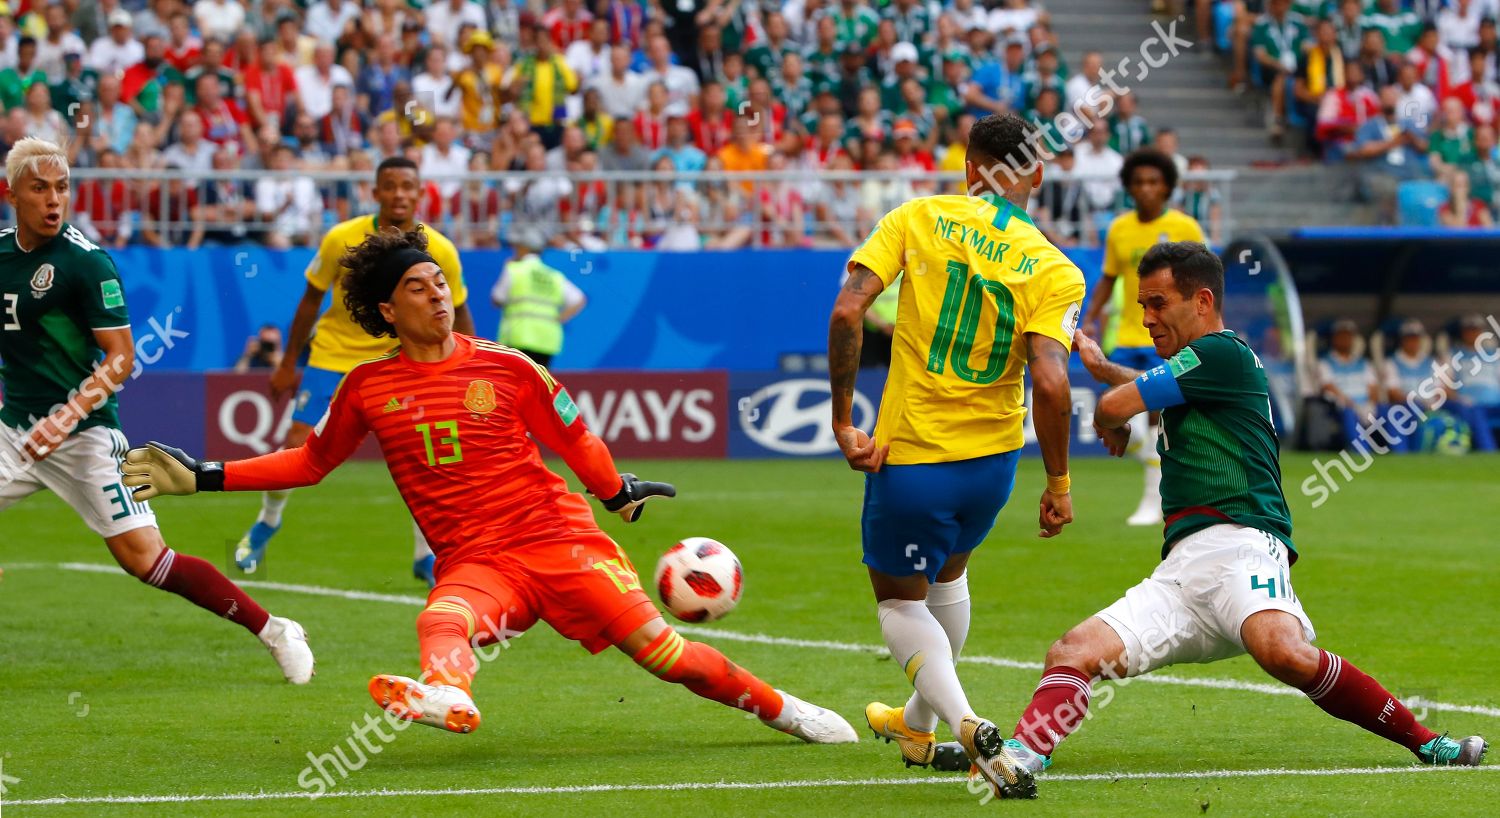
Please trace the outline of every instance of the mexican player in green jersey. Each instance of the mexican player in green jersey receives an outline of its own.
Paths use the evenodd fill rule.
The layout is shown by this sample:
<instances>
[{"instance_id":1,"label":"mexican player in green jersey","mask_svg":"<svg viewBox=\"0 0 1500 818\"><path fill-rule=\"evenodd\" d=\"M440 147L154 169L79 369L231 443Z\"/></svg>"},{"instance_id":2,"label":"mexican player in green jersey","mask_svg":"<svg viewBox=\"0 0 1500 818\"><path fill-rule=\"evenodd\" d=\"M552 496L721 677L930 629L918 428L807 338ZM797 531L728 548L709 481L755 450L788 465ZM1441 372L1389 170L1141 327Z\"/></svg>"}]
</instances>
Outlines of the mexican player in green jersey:
<instances>
[{"instance_id":1,"label":"mexican player in green jersey","mask_svg":"<svg viewBox=\"0 0 1500 818\"><path fill-rule=\"evenodd\" d=\"M1145 411L1162 411L1162 494L1166 528L1161 562L1151 576L1127 591L1123 597L1068 632L1048 650L1039 687L1006 746L1014 760L1035 772L1048 765L1056 744L1083 722L1094 680L1137 676L1171 664L1210 662L1247 653L1272 677L1303 692L1326 712L1404 746L1427 764L1479 765L1487 746L1478 735L1457 741L1431 731L1379 683L1346 660L1312 645L1315 633L1290 582L1290 567L1296 559L1290 515L1280 485L1279 453L1264 367L1247 343L1223 324L1224 269L1220 259L1201 243L1188 241L1158 244L1146 253L1138 266L1143 323L1165 363L1145 373L1107 361L1096 342L1080 331L1074 341L1084 364L1094 377L1112 387L1101 397L1095 415L1095 426L1111 453L1119 457L1128 443L1128 420Z\"/></svg>"},{"instance_id":2,"label":"mexican player in green jersey","mask_svg":"<svg viewBox=\"0 0 1500 818\"><path fill-rule=\"evenodd\" d=\"M152 509L121 486L120 464L129 446L120 430L116 394L135 367L135 351L121 280L109 255L66 221L70 195L70 173L65 152L49 141L24 137L12 147L4 163L17 225L0 231L0 497L0 512L39 491L49 490L61 497L105 543L120 566L141 581L178 595L251 631L270 650L288 681L299 684L309 681L315 664L302 627L292 620L272 616L207 561L173 551L164 544Z\"/></svg>"}]
</instances>

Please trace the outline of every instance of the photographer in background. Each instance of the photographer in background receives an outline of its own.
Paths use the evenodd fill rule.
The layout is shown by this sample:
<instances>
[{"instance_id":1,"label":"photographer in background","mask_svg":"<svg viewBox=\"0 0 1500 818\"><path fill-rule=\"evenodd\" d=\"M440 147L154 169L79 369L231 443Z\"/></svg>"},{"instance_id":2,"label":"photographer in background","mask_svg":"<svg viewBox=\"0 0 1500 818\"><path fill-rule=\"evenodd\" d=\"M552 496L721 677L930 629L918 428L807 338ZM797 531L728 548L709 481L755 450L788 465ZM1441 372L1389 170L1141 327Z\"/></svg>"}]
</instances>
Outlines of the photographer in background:
<instances>
[{"instance_id":1,"label":"photographer in background","mask_svg":"<svg viewBox=\"0 0 1500 818\"><path fill-rule=\"evenodd\" d=\"M245 350L233 368L235 373L245 373L255 369L273 369L280 365L283 356L282 335L279 327L273 324L264 324L257 334L247 339Z\"/></svg>"}]
</instances>

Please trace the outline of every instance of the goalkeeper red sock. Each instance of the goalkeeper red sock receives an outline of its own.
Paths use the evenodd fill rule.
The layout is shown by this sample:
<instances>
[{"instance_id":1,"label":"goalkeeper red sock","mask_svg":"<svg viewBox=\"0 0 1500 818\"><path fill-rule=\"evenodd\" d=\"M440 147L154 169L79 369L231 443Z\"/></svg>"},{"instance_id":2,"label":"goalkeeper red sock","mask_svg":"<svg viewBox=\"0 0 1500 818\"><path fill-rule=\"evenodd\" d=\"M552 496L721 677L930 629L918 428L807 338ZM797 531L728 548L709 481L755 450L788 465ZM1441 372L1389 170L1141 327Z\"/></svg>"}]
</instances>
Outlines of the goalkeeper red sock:
<instances>
[{"instance_id":1,"label":"goalkeeper red sock","mask_svg":"<svg viewBox=\"0 0 1500 818\"><path fill-rule=\"evenodd\" d=\"M1050 756L1061 741L1081 725L1088 711L1091 680L1089 676L1073 668L1058 666L1045 669L1031 701L1016 725L1013 736L1035 752Z\"/></svg>"},{"instance_id":2,"label":"goalkeeper red sock","mask_svg":"<svg viewBox=\"0 0 1500 818\"><path fill-rule=\"evenodd\" d=\"M209 563L196 557L178 553L165 547L143 580L153 586L176 594L220 617L231 620L257 635L263 630L270 615L247 594Z\"/></svg>"},{"instance_id":3,"label":"goalkeeper red sock","mask_svg":"<svg viewBox=\"0 0 1500 818\"><path fill-rule=\"evenodd\" d=\"M430 684L443 684L457 686L468 692L478 665L474 654L472 641L477 623L474 607L467 599L453 595L439 596L434 592L433 599L417 618L419 648L423 670L422 680ZM451 590L451 586L443 586L445 590Z\"/></svg>"},{"instance_id":4,"label":"goalkeeper red sock","mask_svg":"<svg viewBox=\"0 0 1500 818\"><path fill-rule=\"evenodd\" d=\"M1422 725L1410 711L1378 682L1339 656L1320 650L1319 667L1313 683L1302 689L1314 703L1332 716L1352 723L1415 752L1423 745L1438 735Z\"/></svg>"},{"instance_id":5,"label":"goalkeeper red sock","mask_svg":"<svg viewBox=\"0 0 1500 818\"><path fill-rule=\"evenodd\" d=\"M665 681L681 684L697 695L725 705L753 713L763 720L772 720L781 715L783 700L779 693L749 672L733 663L712 647L684 639L670 627L632 657L635 662Z\"/></svg>"}]
</instances>

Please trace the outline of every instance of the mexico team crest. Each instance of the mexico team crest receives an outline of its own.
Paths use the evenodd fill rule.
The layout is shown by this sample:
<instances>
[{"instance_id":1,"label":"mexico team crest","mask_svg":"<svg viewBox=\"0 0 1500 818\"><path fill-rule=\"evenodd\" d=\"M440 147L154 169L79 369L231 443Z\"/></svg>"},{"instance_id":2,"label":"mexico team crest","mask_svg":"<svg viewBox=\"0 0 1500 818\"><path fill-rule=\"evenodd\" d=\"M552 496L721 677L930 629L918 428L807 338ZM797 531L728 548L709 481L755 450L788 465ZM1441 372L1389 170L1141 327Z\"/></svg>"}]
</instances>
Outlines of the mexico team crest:
<instances>
[{"instance_id":1,"label":"mexico team crest","mask_svg":"<svg viewBox=\"0 0 1500 818\"><path fill-rule=\"evenodd\" d=\"M52 288L55 280L55 267L49 263L43 263L36 271L30 281L30 285L34 298L41 298L44 293Z\"/></svg>"},{"instance_id":2,"label":"mexico team crest","mask_svg":"<svg viewBox=\"0 0 1500 818\"><path fill-rule=\"evenodd\" d=\"M490 382L482 380L475 380L469 384L464 402L464 407L477 414L488 414L496 408L496 398L494 388Z\"/></svg>"}]
</instances>

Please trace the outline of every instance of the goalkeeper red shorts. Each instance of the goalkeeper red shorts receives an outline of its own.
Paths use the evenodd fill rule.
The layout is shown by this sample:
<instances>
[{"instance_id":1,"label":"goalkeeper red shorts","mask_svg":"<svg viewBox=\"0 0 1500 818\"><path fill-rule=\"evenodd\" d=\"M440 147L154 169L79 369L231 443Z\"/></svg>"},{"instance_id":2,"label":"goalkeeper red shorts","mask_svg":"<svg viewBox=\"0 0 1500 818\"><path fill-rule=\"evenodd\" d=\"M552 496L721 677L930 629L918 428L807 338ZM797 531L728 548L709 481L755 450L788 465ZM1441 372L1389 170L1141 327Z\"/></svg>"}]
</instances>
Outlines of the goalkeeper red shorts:
<instances>
[{"instance_id":1,"label":"goalkeeper red shorts","mask_svg":"<svg viewBox=\"0 0 1500 818\"><path fill-rule=\"evenodd\" d=\"M593 654L605 650L660 614L643 589L638 575L624 551L603 532L574 532L567 538L514 546L478 555L467 556L453 565L443 565L429 599L458 595L474 606L481 644L523 633L540 619L565 637L579 642Z\"/></svg>"}]
</instances>

